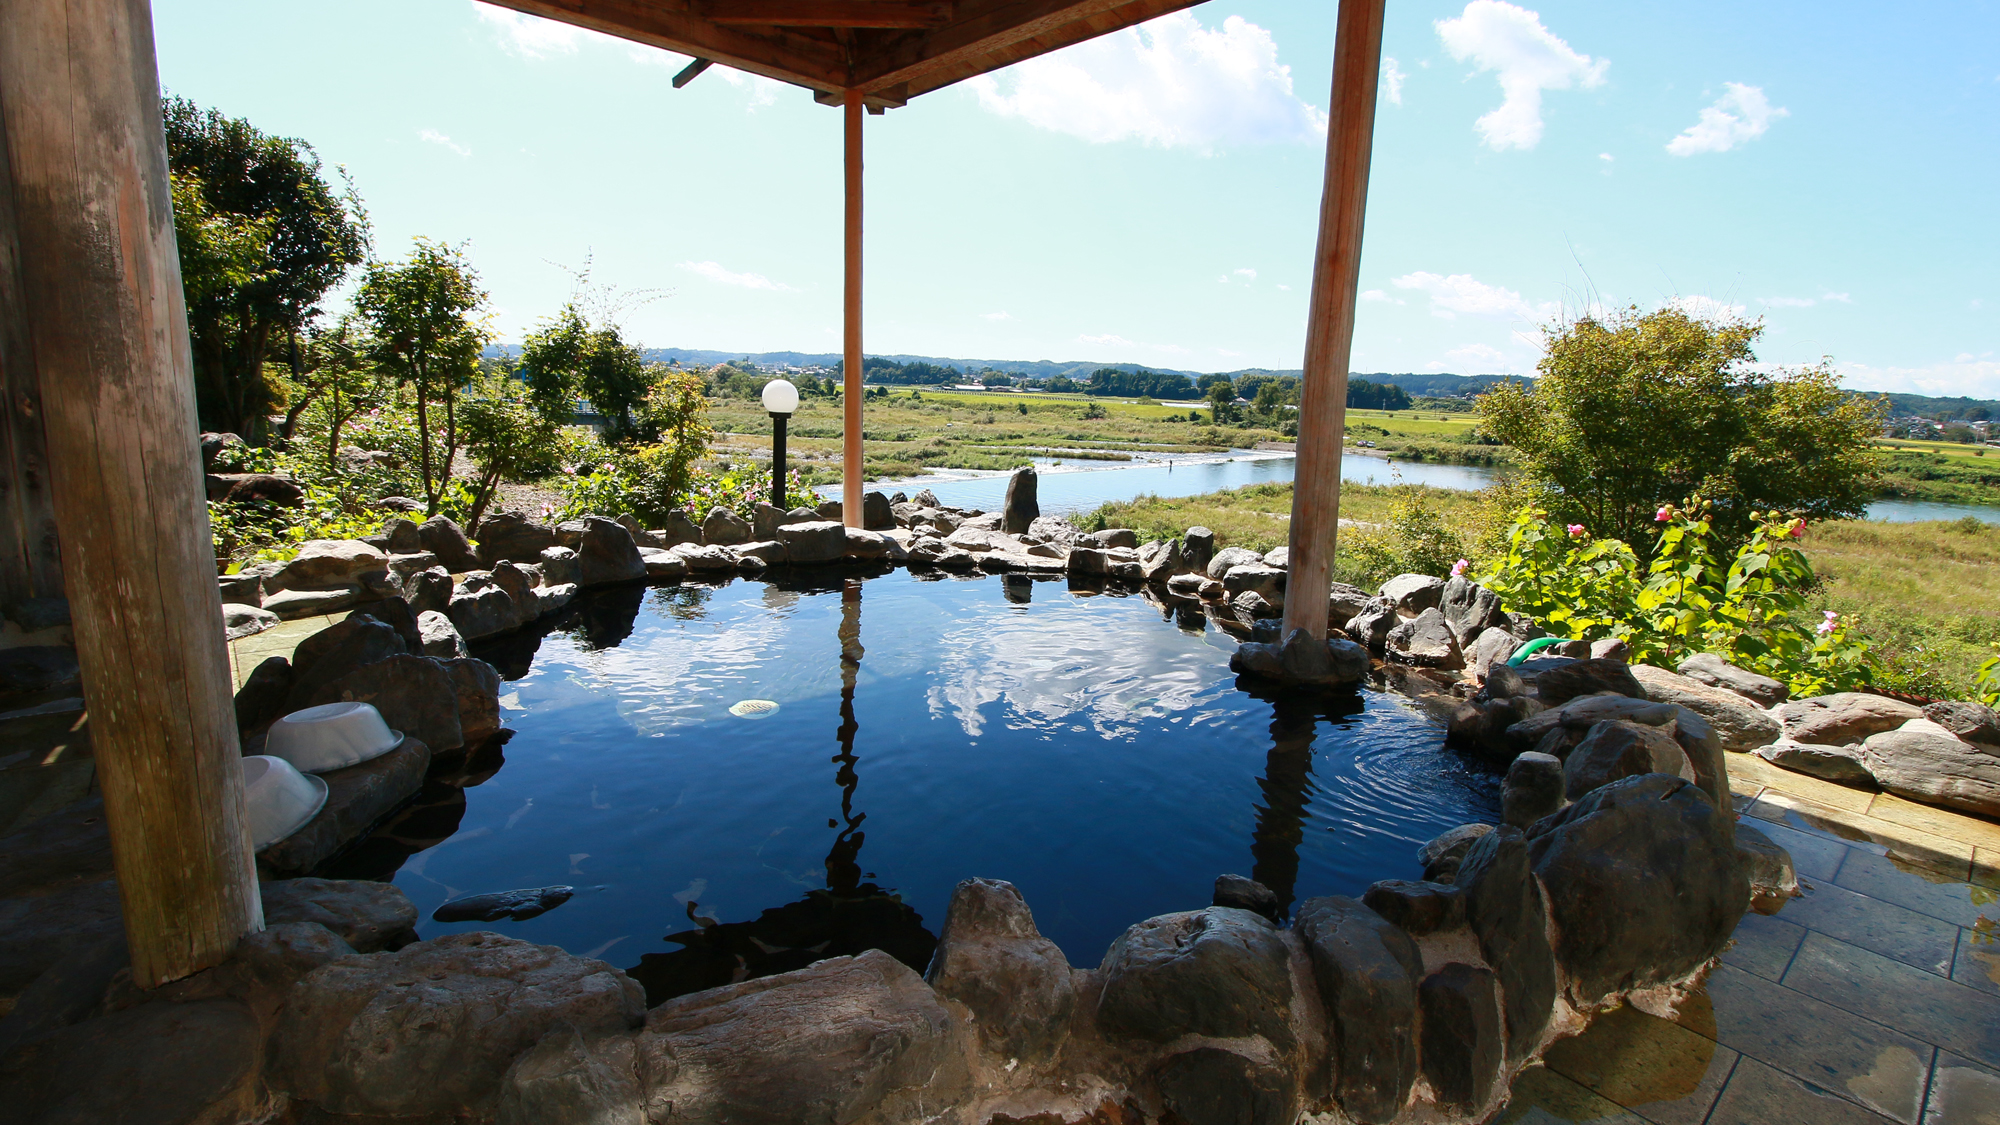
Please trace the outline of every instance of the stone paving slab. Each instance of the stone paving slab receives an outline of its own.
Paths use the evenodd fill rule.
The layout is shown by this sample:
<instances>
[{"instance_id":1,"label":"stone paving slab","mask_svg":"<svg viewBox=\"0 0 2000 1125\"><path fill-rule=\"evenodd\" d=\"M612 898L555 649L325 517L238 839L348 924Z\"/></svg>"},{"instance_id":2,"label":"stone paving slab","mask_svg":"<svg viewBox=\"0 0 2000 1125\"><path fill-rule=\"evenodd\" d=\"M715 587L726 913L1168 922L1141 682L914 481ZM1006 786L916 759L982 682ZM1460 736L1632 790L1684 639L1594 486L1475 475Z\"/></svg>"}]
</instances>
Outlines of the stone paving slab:
<instances>
[{"instance_id":1,"label":"stone paving slab","mask_svg":"<svg viewBox=\"0 0 2000 1125\"><path fill-rule=\"evenodd\" d=\"M1709 1119L1708 1125L1885 1125L1892 1120L1809 1083L1805 1083L1748 1057L1742 1060Z\"/></svg>"},{"instance_id":2,"label":"stone paving slab","mask_svg":"<svg viewBox=\"0 0 2000 1125\"><path fill-rule=\"evenodd\" d=\"M260 662L272 656L290 657L300 642L346 617L346 610L336 614L311 616L285 621L274 627L229 643L228 647L233 684L238 690Z\"/></svg>"},{"instance_id":3,"label":"stone paving slab","mask_svg":"<svg viewBox=\"0 0 2000 1125\"><path fill-rule=\"evenodd\" d=\"M2000 1066L2000 1001L1938 974L1926 972L1816 932L1807 936L1782 983L1789 989L1819 998L1844 1010L1922 1039L1987 1066Z\"/></svg>"}]
</instances>

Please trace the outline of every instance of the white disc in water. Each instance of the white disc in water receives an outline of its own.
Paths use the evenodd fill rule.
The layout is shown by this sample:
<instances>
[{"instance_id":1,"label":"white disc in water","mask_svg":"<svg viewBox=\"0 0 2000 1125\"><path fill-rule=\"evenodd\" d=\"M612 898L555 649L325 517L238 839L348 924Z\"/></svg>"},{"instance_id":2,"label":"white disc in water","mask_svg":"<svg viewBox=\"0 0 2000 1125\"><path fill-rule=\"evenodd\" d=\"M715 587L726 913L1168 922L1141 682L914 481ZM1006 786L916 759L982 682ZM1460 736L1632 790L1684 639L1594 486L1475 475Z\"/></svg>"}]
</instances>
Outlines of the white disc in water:
<instances>
[{"instance_id":1,"label":"white disc in water","mask_svg":"<svg viewBox=\"0 0 2000 1125\"><path fill-rule=\"evenodd\" d=\"M732 705L729 709L730 713L738 717L759 718L766 717L776 711L780 705L772 701L757 699L747 699Z\"/></svg>"}]
</instances>

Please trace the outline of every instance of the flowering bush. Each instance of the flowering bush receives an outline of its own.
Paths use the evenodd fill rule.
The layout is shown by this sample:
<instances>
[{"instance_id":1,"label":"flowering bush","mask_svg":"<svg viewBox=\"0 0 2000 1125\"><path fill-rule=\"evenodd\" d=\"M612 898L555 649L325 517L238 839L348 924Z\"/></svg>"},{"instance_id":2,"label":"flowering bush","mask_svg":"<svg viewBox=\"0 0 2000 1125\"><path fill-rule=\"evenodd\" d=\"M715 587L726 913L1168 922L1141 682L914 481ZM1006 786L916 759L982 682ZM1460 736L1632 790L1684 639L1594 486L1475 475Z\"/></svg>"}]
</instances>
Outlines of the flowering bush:
<instances>
[{"instance_id":1,"label":"flowering bush","mask_svg":"<svg viewBox=\"0 0 2000 1125\"><path fill-rule=\"evenodd\" d=\"M1499 595L1506 608L1531 615L1549 631L1576 639L1618 638L1630 645L1633 660L1671 667L1694 653L1713 653L1735 665L1788 682L1796 696L1865 686L1874 676L1869 640L1854 631L1852 619L1828 610L1813 611L1807 602L1819 584L1808 560L1792 543L1804 535L1805 520L1780 513L1754 513L1755 530L1725 567L1713 555L1709 503L1696 497L1683 506L1663 505L1655 515L1661 531L1642 577L1636 553L1617 539L1589 540L1577 524L1556 535L1544 510L1528 507L1518 512L1506 555L1480 581Z\"/></svg>"},{"instance_id":2,"label":"flowering bush","mask_svg":"<svg viewBox=\"0 0 2000 1125\"><path fill-rule=\"evenodd\" d=\"M665 446L655 445L622 450L598 450L602 459L593 466L565 466L565 477L559 484L565 503L550 516L560 520L576 519L585 514L615 515L630 514L646 526L661 526L672 509L685 508L697 523L719 507L748 518L757 502L769 499L771 483L768 466L754 465L722 469L688 468L679 464ZM795 504L817 501L795 469L787 474L787 496Z\"/></svg>"}]
</instances>

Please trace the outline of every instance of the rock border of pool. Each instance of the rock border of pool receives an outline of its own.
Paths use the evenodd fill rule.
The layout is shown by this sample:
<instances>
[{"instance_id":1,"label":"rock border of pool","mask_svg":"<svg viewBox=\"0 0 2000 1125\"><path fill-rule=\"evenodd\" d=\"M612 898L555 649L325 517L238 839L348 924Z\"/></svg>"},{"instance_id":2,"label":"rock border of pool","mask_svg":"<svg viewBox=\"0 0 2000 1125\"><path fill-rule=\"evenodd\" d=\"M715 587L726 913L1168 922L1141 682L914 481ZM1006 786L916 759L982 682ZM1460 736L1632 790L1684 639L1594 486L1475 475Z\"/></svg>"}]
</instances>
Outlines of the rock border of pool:
<instances>
[{"instance_id":1,"label":"rock border of pool","mask_svg":"<svg viewBox=\"0 0 2000 1125\"><path fill-rule=\"evenodd\" d=\"M1623 1003L1666 1011L1704 974L1753 900L1774 907L1796 888L1788 856L1731 816L1722 738L1694 708L1648 701L1629 670L1609 656L1496 672L1467 707L1551 728L1508 768L1501 825L1464 825L1423 848L1424 880L1378 882L1361 898L1308 898L1286 926L1264 887L1225 875L1210 906L1142 921L1117 938L1096 970L1073 970L1009 883L972 878L955 891L926 976L877 951L670 999L648 1011L640 985L611 965L484 931L413 942L416 910L394 886L312 879L266 882L267 926L220 967L146 994L121 983L119 942L75 951L35 981L0 1025L0 1048L15 1047L14 1073L71 1075L23 1089L26 1107L74 1098L97 1059L145 1056L121 1093L205 1107L203 1121L388 1117L406 1120L1139 1122L1477 1121L1495 1109L1512 1076L1598 1011ZM394 726L446 745L467 745L497 730L497 676L464 652L459 624L524 623L566 605L580 587L762 570L771 560L721 543L644 547L646 532L597 516L555 529L497 516L474 549L448 520L390 527L383 542L311 545L276 574L275 589L384 593L251 676L237 700L247 745L292 702L329 695L374 701ZM947 535L849 529L820 517L773 525L787 562L916 562L1142 582L1170 609L1195 610L1244 639L1231 667L1295 690L1347 690L1366 673L1382 600L1398 622L1381 630L1384 653L1410 669L1448 669L1458 624L1498 611L1476 592L1408 575L1352 607L1360 640L1275 637L1267 607L1282 599L1283 556L1216 551L1206 531L1147 546L1016 511L960 517ZM871 497L899 525L924 512ZM741 532L712 516L702 540ZM367 810L349 809L345 830L367 829Z\"/></svg>"}]
</instances>

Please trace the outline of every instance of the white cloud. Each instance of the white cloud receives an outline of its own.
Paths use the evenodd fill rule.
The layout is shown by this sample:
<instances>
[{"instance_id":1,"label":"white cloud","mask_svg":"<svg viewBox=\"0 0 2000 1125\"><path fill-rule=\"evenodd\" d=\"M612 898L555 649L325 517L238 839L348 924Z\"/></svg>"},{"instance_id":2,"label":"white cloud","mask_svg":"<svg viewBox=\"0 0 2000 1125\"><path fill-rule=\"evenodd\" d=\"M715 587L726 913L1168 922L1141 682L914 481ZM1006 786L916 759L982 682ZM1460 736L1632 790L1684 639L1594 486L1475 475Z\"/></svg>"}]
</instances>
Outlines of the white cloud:
<instances>
[{"instance_id":1,"label":"white cloud","mask_svg":"<svg viewBox=\"0 0 2000 1125\"><path fill-rule=\"evenodd\" d=\"M991 321L1004 321L1013 319L1010 314L1004 311L998 311L984 314L980 314L982 318Z\"/></svg>"},{"instance_id":2,"label":"white cloud","mask_svg":"<svg viewBox=\"0 0 2000 1125\"><path fill-rule=\"evenodd\" d=\"M1213 349L1216 354L1228 358L1240 358L1244 357L1245 353L1223 348L1217 347Z\"/></svg>"},{"instance_id":3,"label":"white cloud","mask_svg":"<svg viewBox=\"0 0 2000 1125\"><path fill-rule=\"evenodd\" d=\"M1392 300L1383 289L1371 289L1360 293L1360 300L1364 302L1375 302L1388 303Z\"/></svg>"},{"instance_id":4,"label":"white cloud","mask_svg":"<svg viewBox=\"0 0 2000 1125\"><path fill-rule=\"evenodd\" d=\"M1091 344L1105 344L1125 346L1134 346L1133 342L1114 334L1105 334L1103 335L1079 335L1079 342Z\"/></svg>"},{"instance_id":5,"label":"white cloud","mask_svg":"<svg viewBox=\"0 0 2000 1125\"><path fill-rule=\"evenodd\" d=\"M1496 149L1532 149L1542 137L1541 91L1600 85L1610 61L1579 54L1542 24L1538 13L1498 0L1471 0L1458 18L1436 21L1434 25L1447 51L1459 62L1470 60L1478 71L1495 71L1504 96L1500 106L1477 120L1476 127L1487 146Z\"/></svg>"},{"instance_id":6,"label":"white cloud","mask_svg":"<svg viewBox=\"0 0 2000 1125\"><path fill-rule=\"evenodd\" d=\"M761 274L731 271L715 261L685 261L678 264L680 268L721 284L751 289L784 292L796 292L795 287L769 279Z\"/></svg>"},{"instance_id":7,"label":"white cloud","mask_svg":"<svg viewBox=\"0 0 2000 1125\"><path fill-rule=\"evenodd\" d=\"M1598 159L1605 162L1614 162L1615 158L1613 155L1607 152L1598 154Z\"/></svg>"},{"instance_id":8,"label":"white cloud","mask_svg":"<svg viewBox=\"0 0 2000 1125\"><path fill-rule=\"evenodd\" d=\"M2000 397L2000 361L1993 360L1989 351L1986 357L1976 359L1968 354L1961 354L1950 361L1923 367L1877 367L1865 364L1843 363L1838 365L1842 383L1851 389L1889 392L1901 392L1943 396Z\"/></svg>"},{"instance_id":9,"label":"white cloud","mask_svg":"<svg viewBox=\"0 0 2000 1125\"><path fill-rule=\"evenodd\" d=\"M1382 64L1382 77L1383 91L1390 104L1402 105L1402 90L1408 75L1400 70L1397 60L1393 57L1384 57Z\"/></svg>"},{"instance_id":10,"label":"white cloud","mask_svg":"<svg viewBox=\"0 0 2000 1125\"><path fill-rule=\"evenodd\" d=\"M1446 351L1446 356L1463 364L1483 363L1489 366L1504 364L1507 358L1499 349L1485 344L1474 343Z\"/></svg>"},{"instance_id":11,"label":"white cloud","mask_svg":"<svg viewBox=\"0 0 2000 1125\"><path fill-rule=\"evenodd\" d=\"M1662 307L1678 308L1691 317L1707 320L1734 320L1742 317L1747 310L1745 305L1733 304L1703 295L1670 298L1662 303Z\"/></svg>"},{"instance_id":12,"label":"white cloud","mask_svg":"<svg viewBox=\"0 0 2000 1125\"><path fill-rule=\"evenodd\" d=\"M1285 291L1290 291L1291 287L1287 284L1281 284L1283 283L1277 285L1277 289Z\"/></svg>"},{"instance_id":13,"label":"white cloud","mask_svg":"<svg viewBox=\"0 0 2000 1125\"><path fill-rule=\"evenodd\" d=\"M1257 276L1257 271L1252 268L1238 268L1233 271L1235 276L1243 278L1247 281L1254 281Z\"/></svg>"},{"instance_id":14,"label":"white cloud","mask_svg":"<svg viewBox=\"0 0 2000 1125\"><path fill-rule=\"evenodd\" d=\"M1295 95L1290 68L1277 62L1277 47L1269 32L1234 15L1218 29L1205 28L1191 13L1179 12L1020 63L996 74L967 81L985 110L1096 143L1136 139L1150 145L1206 149L1218 143L1263 143L1317 140L1325 134L1326 114Z\"/></svg>"},{"instance_id":15,"label":"white cloud","mask_svg":"<svg viewBox=\"0 0 2000 1125\"><path fill-rule=\"evenodd\" d=\"M747 89L751 94L747 109L753 112L758 108L775 104L779 92L785 88L786 84L760 75L751 74L730 68L717 68L716 72L727 82L740 89Z\"/></svg>"},{"instance_id":16,"label":"white cloud","mask_svg":"<svg viewBox=\"0 0 2000 1125\"><path fill-rule=\"evenodd\" d=\"M1852 300L1850 294L1845 292L1830 292L1831 291L1822 294L1821 300L1846 304L1851 304Z\"/></svg>"},{"instance_id":17,"label":"white cloud","mask_svg":"<svg viewBox=\"0 0 2000 1125\"><path fill-rule=\"evenodd\" d=\"M1524 318L1532 320L1545 320L1556 313L1557 307L1552 301L1532 305L1516 291L1479 282L1467 273L1447 276L1419 271L1391 280L1394 287L1426 293L1430 298L1432 314L1445 319L1455 319L1459 313L1492 318Z\"/></svg>"},{"instance_id":18,"label":"white cloud","mask_svg":"<svg viewBox=\"0 0 2000 1125\"><path fill-rule=\"evenodd\" d=\"M587 32L574 26L480 3L475 1L472 6L481 22L497 29L502 37L502 43L510 52L529 58L545 58L551 55L574 53Z\"/></svg>"},{"instance_id":19,"label":"white cloud","mask_svg":"<svg viewBox=\"0 0 2000 1125\"><path fill-rule=\"evenodd\" d=\"M462 157L468 157L472 154L469 148L456 143L447 135L433 129L424 129L419 131L418 135L421 140L446 148Z\"/></svg>"},{"instance_id":20,"label":"white cloud","mask_svg":"<svg viewBox=\"0 0 2000 1125\"><path fill-rule=\"evenodd\" d=\"M1727 92L1700 112L1698 122L1671 140L1665 148L1672 155L1681 156L1728 151L1765 133L1773 120L1790 115L1786 108L1772 107L1762 88L1726 82Z\"/></svg>"}]
</instances>

